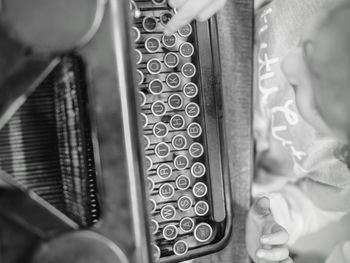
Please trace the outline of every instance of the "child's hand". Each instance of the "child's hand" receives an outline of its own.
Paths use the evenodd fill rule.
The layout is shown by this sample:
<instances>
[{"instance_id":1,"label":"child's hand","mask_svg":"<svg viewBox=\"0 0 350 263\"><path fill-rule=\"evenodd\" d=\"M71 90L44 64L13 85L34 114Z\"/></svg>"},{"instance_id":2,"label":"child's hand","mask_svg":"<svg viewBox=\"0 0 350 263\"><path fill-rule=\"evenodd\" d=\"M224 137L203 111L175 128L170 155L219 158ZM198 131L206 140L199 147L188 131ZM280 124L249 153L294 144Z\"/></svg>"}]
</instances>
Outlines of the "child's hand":
<instances>
[{"instance_id":1,"label":"child's hand","mask_svg":"<svg viewBox=\"0 0 350 263\"><path fill-rule=\"evenodd\" d=\"M286 230L275 222L270 210L270 202L268 198L262 197L255 202L251 208L248 215L246 238L248 253L256 263L264 262L270 262L293 263L289 255L289 250L286 244L288 240L289 236Z\"/></svg>"},{"instance_id":2,"label":"child's hand","mask_svg":"<svg viewBox=\"0 0 350 263\"><path fill-rule=\"evenodd\" d=\"M220 9L223 7L227 0L168 0L170 6L178 10L177 14L171 19L167 25L164 31L166 35L171 35L176 31L183 26L187 24L192 20L196 18L199 21L204 21L208 19Z\"/></svg>"}]
</instances>

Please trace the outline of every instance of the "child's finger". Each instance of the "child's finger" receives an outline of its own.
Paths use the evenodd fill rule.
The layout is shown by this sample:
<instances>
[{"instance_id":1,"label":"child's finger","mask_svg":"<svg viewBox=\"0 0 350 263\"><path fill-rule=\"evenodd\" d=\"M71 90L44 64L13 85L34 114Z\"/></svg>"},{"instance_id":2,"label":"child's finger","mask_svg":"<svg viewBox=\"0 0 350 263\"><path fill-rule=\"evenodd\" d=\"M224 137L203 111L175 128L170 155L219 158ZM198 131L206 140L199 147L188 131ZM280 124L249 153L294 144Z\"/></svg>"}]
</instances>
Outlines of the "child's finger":
<instances>
[{"instance_id":1,"label":"child's finger","mask_svg":"<svg viewBox=\"0 0 350 263\"><path fill-rule=\"evenodd\" d=\"M269 214L270 214L270 200L266 197L260 197L253 205L253 211L257 214L261 216L265 216Z\"/></svg>"},{"instance_id":2,"label":"child's finger","mask_svg":"<svg viewBox=\"0 0 350 263\"><path fill-rule=\"evenodd\" d=\"M187 24L193 19L209 4L211 0L190 0L192 1L187 1L168 23L165 28L164 32L167 36L172 34L176 31L183 26Z\"/></svg>"},{"instance_id":3,"label":"child's finger","mask_svg":"<svg viewBox=\"0 0 350 263\"><path fill-rule=\"evenodd\" d=\"M168 4L173 8L179 9L180 8L189 0L168 0Z\"/></svg>"},{"instance_id":4,"label":"child's finger","mask_svg":"<svg viewBox=\"0 0 350 263\"><path fill-rule=\"evenodd\" d=\"M197 15L197 20L202 22L207 20L212 16L225 5L226 1L227 0L216 0L206 8L206 9L199 13L198 17Z\"/></svg>"},{"instance_id":5,"label":"child's finger","mask_svg":"<svg viewBox=\"0 0 350 263\"><path fill-rule=\"evenodd\" d=\"M279 247L274 247L270 249L259 249L256 253L257 258L266 260L271 261L280 261L287 260L289 256L289 251L287 247L286 246L283 246Z\"/></svg>"},{"instance_id":6,"label":"child's finger","mask_svg":"<svg viewBox=\"0 0 350 263\"><path fill-rule=\"evenodd\" d=\"M281 226L277 224L274 226L272 230L273 232L269 234L265 234L261 237L260 241L262 244L271 245L282 245L287 243L289 238L289 235L287 231Z\"/></svg>"}]
</instances>

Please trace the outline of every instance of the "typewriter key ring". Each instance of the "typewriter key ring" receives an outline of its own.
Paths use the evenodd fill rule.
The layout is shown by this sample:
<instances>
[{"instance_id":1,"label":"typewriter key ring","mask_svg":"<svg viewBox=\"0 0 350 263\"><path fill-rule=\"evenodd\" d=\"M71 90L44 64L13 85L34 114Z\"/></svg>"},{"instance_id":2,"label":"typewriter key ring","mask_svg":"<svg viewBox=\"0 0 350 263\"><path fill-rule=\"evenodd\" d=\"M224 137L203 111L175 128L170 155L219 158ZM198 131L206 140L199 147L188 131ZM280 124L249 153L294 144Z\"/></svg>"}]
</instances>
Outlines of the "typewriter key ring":
<instances>
[{"instance_id":1,"label":"typewriter key ring","mask_svg":"<svg viewBox=\"0 0 350 263\"><path fill-rule=\"evenodd\" d=\"M135 18L139 18L141 16L141 12L137 5L136 4L134 0L130 0L130 8L134 17Z\"/></svg>"},{"instance_id":2,"label":"typewriter key ring","mask_svg":"<svg viewBox=\"0 0 350 263\"><path fill-rule=\"evenodd\" d=\"M2 13L0 19L0 23L3 24L11 36L20 42L38 52L43 53L59 53L69 51L84 46L90 41L97 31L101 23L104 12L106 0L64 0L56 1L34 0L30 1L22 0L3 0Z\"/></svg>"}]
</instances>

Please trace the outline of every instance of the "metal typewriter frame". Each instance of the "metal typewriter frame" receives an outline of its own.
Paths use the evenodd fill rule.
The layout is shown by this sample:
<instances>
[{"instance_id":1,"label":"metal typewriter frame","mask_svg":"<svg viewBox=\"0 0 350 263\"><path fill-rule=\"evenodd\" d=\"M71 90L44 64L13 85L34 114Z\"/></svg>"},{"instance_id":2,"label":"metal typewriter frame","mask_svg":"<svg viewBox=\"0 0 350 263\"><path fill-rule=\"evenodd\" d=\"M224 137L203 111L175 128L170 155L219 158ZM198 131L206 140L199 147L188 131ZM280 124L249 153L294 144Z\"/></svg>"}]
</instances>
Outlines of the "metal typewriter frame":
<instances>
[{"instance_id":1,"label":"metal typewriter frame","mask_svg":"<svg viewBox=\"0 0 350 263\"><path fill-rule=\"evenodd\" d=\"M90 66L88 70L90 77L89 79L95 84L101 82L103 86L108 88L108 84L113 84L118 83L120 90L115 92L121 92L121 97L117 100L128 99L132 104L123 104L121 107L127 111L123 113L123 126L124 134L128 132L136 137L129 136L124 143L124 147L131 146L126 158L128 164L128 168L122 167L130 175L136 175L133 178L129 177L131 190L130 192L138 195L131 200L134 215L138 215L138 217L133 216L133 241L136 241L134 246L127 245L123 247L129 257L138 262L152 262L148 245L150 238L144 226L148 224L148 214L145 208L146 204L143 198L137 198L144 196L145 183L140 176L144 169L140 166L134 167L130 164L138 163L142 163L140 143L132 140L134 138L140 138L137 131L130 129L130 122L134 125L139 125L137 120L133 118L137 113L137 105L134 91L127 86L131 83L134 85L133 77L127 71L117 67L117 63L108 64L108 62L102 62L103 66L110 67L120 74L116 83L114 78L110 83L105 82L99 73L101 68L95 60L95 55L96 47L100 46L100 52L104 47L97 39L103 39L104 37L109 41L101 41L106 42L110 41L116 53L120 55L116 60L128 67L124 68L132 71L132 67L129 56L132 52L128 31L131 24L129 15L129 9L127 1L110 0L105 5L105 15L103 19L102 25L96 37L93 38L88 45L80 50L76 50ZM117 233L111 232L109 228L113 223L111 218L106 218L106 214L103 214L99 223L90 230L105 234L118 245L122 238L117 238ZM103 186L105 190L102 196L103 203L109 203L111 200L111 190ZM91 108L93 118L92 122L97 122L102 113L95 109ZM225 183L225 194L228 195L230 191L230 178ZM213 33L216 34L217 29L215 23L211 20L210 25ZM99 99L94 92L90 90L90 96L95 102ZM48 65L52 59L45 57L38 62L43 62ZM95 138L94 147L100 148L106 148L106 145L100 145ZM220 84L220 72L216 72L215 82ZM216 250L223 247L224 243L215 245L211 249ZM118 39L117 36L124 33L125 39ZM105 171L103 162L98 168ZM213 47L219 47L218 43L212 42ZM224 241L229 238L229 228ZM220 121L223 121L221 110L220 112ZM224 163L228 164L228 159L224 158ZM220 64L217 55L216 65ZM114 32L114 39L109 33ZM100 160L99 156L96 156L96 160ZM68 229L75 229L75 226L71 227ZM30 78L30 83L35 81ZM111 15L114 19L111 23ZM103 204L102 209L107 208ZM102 150L101 155L106 153ZM116 115L121 113L113 112ZM242 216L238 215L241 221Z\"/></svg>"}]
</instances>

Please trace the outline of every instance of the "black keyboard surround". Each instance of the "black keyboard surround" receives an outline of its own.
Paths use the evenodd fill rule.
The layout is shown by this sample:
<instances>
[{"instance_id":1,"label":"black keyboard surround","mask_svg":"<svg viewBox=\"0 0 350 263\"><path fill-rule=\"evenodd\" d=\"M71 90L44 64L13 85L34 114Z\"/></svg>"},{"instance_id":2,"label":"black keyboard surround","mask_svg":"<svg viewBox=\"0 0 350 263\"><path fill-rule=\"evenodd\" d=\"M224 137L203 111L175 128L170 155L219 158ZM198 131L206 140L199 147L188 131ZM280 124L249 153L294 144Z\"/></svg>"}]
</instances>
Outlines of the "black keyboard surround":
<instances>
[{"instance_id":1,"label":"black keyboard surround","mask_svg":"<svg viewBox=\"0 0 350 263\"><path fill-rule=\"evenodd\" d=\"M131 1L131 9L138 14L134 19L131 33L135 48L136 78L140 109L140 118L143 136L143 144L145 160L145 185L148 186L150 221L150 229L154 259L158 262L177 262L207 254L218 250L223 247L230 235L232 219L229 185L227 157L223 134L220 75L215 20L205 23L192 23L186 25L170 37L163 34L164 26L177 11L168 6L166 1L144 1Z\"/></svg>"}]
</instances>

